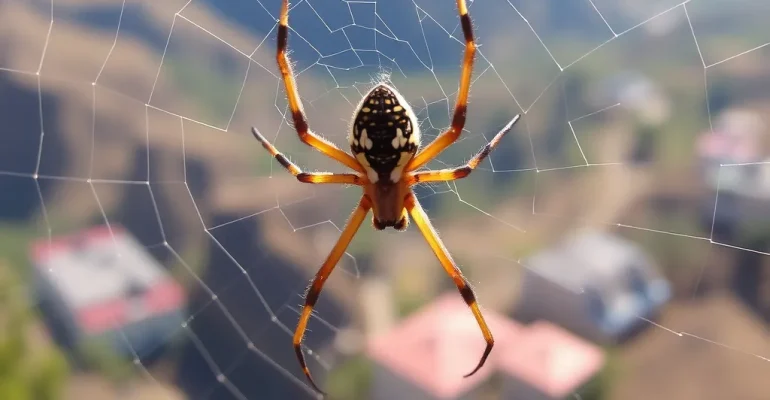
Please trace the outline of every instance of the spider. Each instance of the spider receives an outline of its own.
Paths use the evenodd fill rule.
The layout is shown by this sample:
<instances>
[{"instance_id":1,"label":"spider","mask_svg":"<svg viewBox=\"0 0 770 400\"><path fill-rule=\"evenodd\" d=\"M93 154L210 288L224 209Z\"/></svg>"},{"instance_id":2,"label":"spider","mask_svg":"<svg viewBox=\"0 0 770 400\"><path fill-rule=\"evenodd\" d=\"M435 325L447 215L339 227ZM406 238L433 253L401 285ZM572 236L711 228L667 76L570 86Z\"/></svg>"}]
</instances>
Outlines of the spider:
<instances>
[{"instance_id":1,"label":"spider","mask_svg":"<svg viewBox=\"0 0 770 400\"><path fill-rule=\"evenodd\" d=\"M277 34L277 61L286 91L295 129L301 141L355 171L354 173L305 173L281 153L253 126L252 133L265 149L287 170L301 182L317 184L344 184L362 186L363 194L342 231L341 236L316 274L305 295L305 302L293 338L293 346L304 374L317 393L325 394L314 382L305 361L301 346L308 322L315 304L325 283L369 212L373 211L372 224L377 231L390 227L400 231L406 230L410 216L447 273L452 278L465 302L470 308L481 330L486 343L485 351L474 370L464 377L471 376L483 366L494 345L494 339L479 308L474 292L446 249L410 187L419 183L452 181L468 176L489 154L519 119L519 113L495 135L493 139L463 166L447 169L417 171L457 140L465 124L469 89L476 47L471 22L465 0L457 0L465 47L458 94L450 127L424 148L420 147L420 132L416 115L401 94L391 86L380 82L360 102L354 113L348 137L352 155L314 133L309 129L287 53L289 0L283 0Z\"/></svg>"}]
</instances>

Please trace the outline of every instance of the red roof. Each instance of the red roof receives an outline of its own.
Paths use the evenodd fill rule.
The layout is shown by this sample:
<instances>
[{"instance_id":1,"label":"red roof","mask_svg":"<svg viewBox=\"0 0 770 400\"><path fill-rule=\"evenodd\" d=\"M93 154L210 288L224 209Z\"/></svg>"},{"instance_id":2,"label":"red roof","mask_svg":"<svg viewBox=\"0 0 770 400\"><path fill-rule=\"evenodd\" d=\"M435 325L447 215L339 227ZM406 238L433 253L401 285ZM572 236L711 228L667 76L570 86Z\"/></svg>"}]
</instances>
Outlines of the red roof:
<instances>
[{"instance_id":1,"label":"red roof","mask_svg":"<svg viewBox=\"0 0 770 400\"><path fill-rule=\"evenodd\" d=\"M471 312L458 293L450 291L408 318L393 330L370 341L367 351L370 357L397 374L413 382L435 397L442 398L454 398L478 386L491 375L501 370L531 384L546 393L569 392L579 386L599 369L603 362L603 354L599 348L547 322L539 322L529 326L524 326L506 317L488 310L482 311L495 337L495 346L485 366L470 378L462 377L474 368L483 352L485 345L481 332Z\"/></svg>"},{"instance_id":2,"label":"red roof","mask_svg":"<svg viewBox=\"0 0 770 400\"><path fill-rule=\"evenodd\" d=\"M126 234L125 229L120 225L113 224L110 226L104 225L94 226L82 231L66 235L51 238L50 241L47 239L40 239L31 243L31 254L34 261L38 267L43 263L47 262L50 256L62 252L69 251L75 243L86 243L91 241L106 240L112 240L113 235L118 236Z\"/></svg>"},{"instance_id":3,"label":"red roof","mask_svg":"<svg viewBox=\"0 0 770 400\"><path fill-rule=\"evenodd\" d=\"M110 226L96 226L68 235L37 240L31 244L32 259L44 279L48 280L61 299L74 315L80 327L89 333L98 333L126 325L139 320L179 309L187 299L182 286L170 276L159 262L146 253L146 249L125 229L119 225ZM90 251L94 254L112 255L111 261L97 257L83 258L77 254L81 251ZM131 298L126 292L131 283L143 290L141 294Z\"/></svg>"},{"instance_id":4,"label":"red roof","mask_svg":"<svg viewBox=\"0 0 770 400\"><path fill-rule=\"evenodd\" d=\"M505 356L498 359L499 368L509 375L514 376L554 398L565 398L586 382L601 369L604 363L604 353L599 347L554 324L544 321L538 321L526 327L519 339L503 344L501 351Z\"/></svg>"}]
</instances>

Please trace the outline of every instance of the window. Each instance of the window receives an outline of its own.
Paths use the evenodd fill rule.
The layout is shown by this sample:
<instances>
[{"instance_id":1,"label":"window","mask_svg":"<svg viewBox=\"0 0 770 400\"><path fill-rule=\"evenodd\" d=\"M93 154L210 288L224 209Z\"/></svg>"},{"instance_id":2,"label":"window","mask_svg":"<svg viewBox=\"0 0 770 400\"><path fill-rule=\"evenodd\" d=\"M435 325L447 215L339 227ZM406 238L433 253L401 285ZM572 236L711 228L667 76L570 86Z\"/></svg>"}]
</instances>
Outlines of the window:
<instances>
[{"instance_id":1,"label":"window","mask_svg":"<svg viewBox=\"0 0 770 400\"><path fill-rule=\"evenodd\" d=\"M632 263L628 268L628 282L630 290L635 294L642 297L647 297L647 282L643 273L641 269L638 264Z\"/></svg>"},{"instance_id":2,"label":"window","mask_svg":"<svg viewBox=\"0 0 770 400\"><path fill-rule=\"evenodd\" d=\"M589 314L591 318L598 322L605 320L606 307L603 299L600 293L597 289L593 288L586 288L584 294L586 298L588 309Z\"/></svg>"}]
</instances>

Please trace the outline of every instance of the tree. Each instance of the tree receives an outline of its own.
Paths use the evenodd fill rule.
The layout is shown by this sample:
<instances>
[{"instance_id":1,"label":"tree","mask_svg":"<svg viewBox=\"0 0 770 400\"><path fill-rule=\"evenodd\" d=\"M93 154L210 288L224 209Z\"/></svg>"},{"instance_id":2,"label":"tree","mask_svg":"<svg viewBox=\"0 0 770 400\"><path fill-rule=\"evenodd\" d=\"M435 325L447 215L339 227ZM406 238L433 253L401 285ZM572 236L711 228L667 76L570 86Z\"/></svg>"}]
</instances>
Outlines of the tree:
<instances>
[{"instance_id":1,"label":"tree","mask_svg":"<svg viewBox=\"0 0 770 400\"><path fill-rule=\"evenodd\" d=\"M18 289L23 287L11 273L11 270L4 261L0 259L0 400L51 400L60 398L64 383L68 374L68 365L64 356L54 347L41 346L32 339L37 336L32 333L34 319L34 315L26 301L25 295Z\"/></svg>"}]
</instances>

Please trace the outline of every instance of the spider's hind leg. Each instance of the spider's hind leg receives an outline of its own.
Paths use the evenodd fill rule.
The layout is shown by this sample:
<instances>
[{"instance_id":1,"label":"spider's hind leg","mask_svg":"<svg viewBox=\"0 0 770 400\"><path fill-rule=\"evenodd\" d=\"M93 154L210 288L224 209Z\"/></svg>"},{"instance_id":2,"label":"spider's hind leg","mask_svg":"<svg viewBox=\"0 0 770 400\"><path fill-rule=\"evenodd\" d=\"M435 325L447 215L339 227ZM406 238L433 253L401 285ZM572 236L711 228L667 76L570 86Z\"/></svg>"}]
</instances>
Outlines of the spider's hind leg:
<instances>
[{"instance_id":1,"label":"spider's hind leg","mask_svg":"<svg viewBox=\"0 0 770 400\"><path fill-rule=\"evenodd\" d=\"M482 332L482 334L487 345L481 358L477 365L466 377L470 376L477 372L485 363L494 345L494 338L481 312L475 295L467 280L455 263L442 242L424 210L417 199L413 195L408 196L405 202L406 207L410 215L440 262L446 273L451 277L465 302L470 308Z\"/></svg>"}]
</instances>

